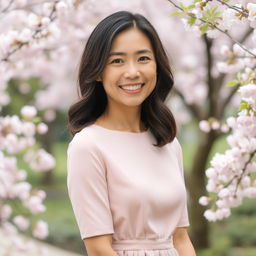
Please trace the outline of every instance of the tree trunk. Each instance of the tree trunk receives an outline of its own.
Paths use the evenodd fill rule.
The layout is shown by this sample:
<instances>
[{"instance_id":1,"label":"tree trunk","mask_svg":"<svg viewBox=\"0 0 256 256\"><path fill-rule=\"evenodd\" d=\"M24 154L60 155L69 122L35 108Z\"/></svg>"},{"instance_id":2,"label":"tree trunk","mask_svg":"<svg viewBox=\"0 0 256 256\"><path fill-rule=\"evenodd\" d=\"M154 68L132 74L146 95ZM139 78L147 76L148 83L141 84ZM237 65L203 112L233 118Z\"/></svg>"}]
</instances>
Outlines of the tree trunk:
<instances>
[{"instance_id":1,"label":"tree trunk","mask_svg":"<svg viewBox=\"0 0 256 256\"><path fill-rule=\"evenodd\" d=\"M200 131L198 138L199 142L196 151L195 157L192 168L187 178L187 183L190 196L189 201L191 229L190 235L192 241L194 245L197 249L209 248L209 236L208 238L209 230L209 224L203 215L205 207L201 206L198 201L201 196L206 195L206 185L205 172L207 164L208 157L214 143L218 136L212 130L210 133L204 134Z\"/></svg>"}]
</instances>

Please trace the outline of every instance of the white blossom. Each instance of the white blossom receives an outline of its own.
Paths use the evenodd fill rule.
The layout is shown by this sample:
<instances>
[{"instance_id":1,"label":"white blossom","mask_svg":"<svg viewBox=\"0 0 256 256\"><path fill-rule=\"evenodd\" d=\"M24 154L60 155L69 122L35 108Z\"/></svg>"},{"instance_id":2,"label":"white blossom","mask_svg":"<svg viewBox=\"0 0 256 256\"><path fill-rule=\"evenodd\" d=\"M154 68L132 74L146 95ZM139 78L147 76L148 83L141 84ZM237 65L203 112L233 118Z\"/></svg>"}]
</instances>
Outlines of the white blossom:
<instances>
[{"instance_id":1,"label":"white blossom","mask_svg":"<svg viewBox=\"0 0 256 256\"><path fill-rule=\"evenodd\" d=\"M33 106L24 106L23 108L22 106L21 112L22 116L27 119L30 119L36 116L37 112L36 108Z\"/></svg>"},{"instance_id":2,"label":"white blossom","mask_svg":"<svg viewBox=\"0 0 256 256\"><path fill-rule=\"evenodd\" d=\"M33 231L33 236L39 239L43 239L47 237L48 235L48 224L42 220L37 222L35 227Z\"/></svg>"}]
</instances>

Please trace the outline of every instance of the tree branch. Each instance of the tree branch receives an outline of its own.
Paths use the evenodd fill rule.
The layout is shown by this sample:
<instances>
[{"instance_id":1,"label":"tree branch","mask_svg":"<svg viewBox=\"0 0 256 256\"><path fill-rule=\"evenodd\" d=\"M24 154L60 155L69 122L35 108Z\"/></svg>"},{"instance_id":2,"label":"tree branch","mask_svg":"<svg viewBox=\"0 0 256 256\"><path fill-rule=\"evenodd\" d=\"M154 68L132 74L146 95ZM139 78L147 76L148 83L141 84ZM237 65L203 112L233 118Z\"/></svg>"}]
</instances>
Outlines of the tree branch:
<instances>
[{"instance_id":1,"label":"tree branch","mask_svg":"<svg viewBox=\"0 0 256 256\"><path fill-rule=\"evenodd\" d=\"M227 106L230 102L233 97L239 88L240 86L240 84L238 84L234 86L231 90L228 95L223 101L220 105L219 112L220 117L223 117L225 110Z\"/></svg>"},{"instance_id":2,"label":"tree branch","mask_svg":"<svg viewBox=\"0 0 256 256\"><path fill-rule=\"evenodd\" d=\"M204 33L203 38L203 40L205 44L206 52L207 71L207 77L208 93L207 97L209 100L209 106L208 117L215 117L216 108L217 106L216 101L218 98L218 92L214 86L214 81L211 73L213 64L213 57L211 53L212 41L212 39L207 38L207 37Z\"/></svg>"},{"instance_id":3,"label":"tree branch","mask_svg":"<svg viewBox=\"0 0 256 256\"><path fill-rule=\"evenodd\" d=\"M239 8L238 6L234 6L230 5L229 4L222 0L215 0L218 2L224 5L225 5L230 9L232 9L239 13L244 17L248 17L248 14L244 8Z\"/></svg>"},{"instance_id":4,"label":"tree branch","mask_svg":"<svg viewBox=\"0 0 256 256\"><path fill-rule=\"evenodd\" d=\"M182 100L184 104L188 110L192 115L195 119L199 121L205 119L204 117L205 115L203 114L201 109L195 104L191 104L187 103L185 99L183 94L175 88L173 88L174 93L176 93Z\"/></svg>"},{"instance_id":5,"label":"tree branch","mask_svg":"<svg viewBox=\"0 0 256 256\"><path fill-rule=\"evenodd\" d=\"M5 12L9 9L12 4L13 4L14 0L10 0L10 1L6 7L2 10L0 12Z\"/></svg>"},{"instance_id":6,"label":"tree branch","mask_svg":"<svg viewBox=\"0 0 256 256\"><path fill-rule=\"evenodd\" d=\"M29 42L19 42L16 48L15 48L6 55L8 56L5 56L2 60L1 58L0 63L1 61L6 62L8 61L11 55L12 55L24 46L29 44ZM50 21L53 22L56 18L56 14L54 17L54 15L56 12L56 6L55 4L49 16ZM42 31L42 27L41 26L39 27L35 30L33 35L32 36L33 39L39 39L36 36Z\"/></svg>"}]
</instances>

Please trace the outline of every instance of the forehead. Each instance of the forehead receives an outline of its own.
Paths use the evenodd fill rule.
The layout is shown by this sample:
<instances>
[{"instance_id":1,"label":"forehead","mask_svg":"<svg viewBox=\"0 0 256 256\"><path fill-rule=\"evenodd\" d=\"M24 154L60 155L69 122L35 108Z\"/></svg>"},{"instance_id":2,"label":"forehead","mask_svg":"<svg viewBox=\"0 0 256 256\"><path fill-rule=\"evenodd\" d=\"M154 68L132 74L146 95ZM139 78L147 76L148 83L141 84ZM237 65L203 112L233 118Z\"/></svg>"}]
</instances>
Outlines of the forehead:
<instances>
[{"instance_id":1,"label":"forehead","mask_svg":"<svg viewBox=\"0 0 256 256\"><path fill-rule=\"evenodd\" d=\"M152 51L152 47L151 43L149 39L144 33L139 30L135 28L132 28L127 30L123 31L116 36L112 42L111 51L115 51L130 52L137 51L141 49L148 49Z\"/></svg>"}]
</instances>

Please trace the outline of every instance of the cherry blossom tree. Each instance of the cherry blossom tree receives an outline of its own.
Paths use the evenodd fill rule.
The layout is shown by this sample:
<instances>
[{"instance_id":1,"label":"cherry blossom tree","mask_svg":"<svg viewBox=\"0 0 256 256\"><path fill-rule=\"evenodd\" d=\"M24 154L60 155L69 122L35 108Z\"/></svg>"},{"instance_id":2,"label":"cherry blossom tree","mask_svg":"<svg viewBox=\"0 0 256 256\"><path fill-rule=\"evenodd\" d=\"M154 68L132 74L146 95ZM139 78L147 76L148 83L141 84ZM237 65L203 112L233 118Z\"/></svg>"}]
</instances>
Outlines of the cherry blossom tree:
<instances>
[{"instance_id":1,"label":"cherry blossom tree","mask_svg":"<svg viewBox=\"0 0 256 256\"><path fill-rule=\"evenodd\" d=\"M31 77L38 77L41 81L41 88L36 95L34 104L37 109L44 112L43 121L48 122L54 119L56 110L66 109L77 96L74 89L79 59L86 39L99 20L116 10L125 9L144 14L156 27L170 57L175 79L175 94L168 101L175 114L176 120L181 124L194 120L198 123L196 146L187 181L188 186L192 228L192 236L196 247L208 247L208 221L215 221L230 216L230 208L240 205L244 197L256 197L256 185L253 175L256 169L255 160L256 139L255 104L256 94L255 90L256 40L256 4L249 0L149 0L128 1L108 0L65 0L43 1L11 0L0 4L0 106L11 103L11 98L5 90L11 78L20 78L22 91L30 90L26 80ZM217 153L210 162L211 166L207 169L208 158L214 144L221 136L226 136L229 149L223 154ZM24 122L17 117L3 117L3 120L17 119ZM27 153L27 159L33 159L33 153ZM15 140L11 135L9 139L15 146ZM0 140L7 140L0 134ZM205 176L209 179L206 183ZM14 152L8 152L14 156Z\"/></svg>"}]
</instances>

